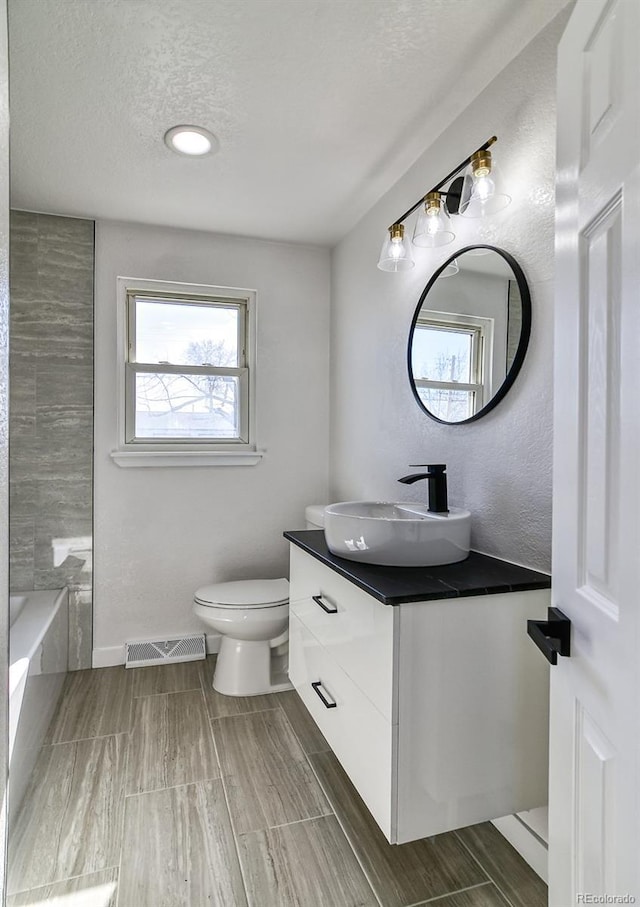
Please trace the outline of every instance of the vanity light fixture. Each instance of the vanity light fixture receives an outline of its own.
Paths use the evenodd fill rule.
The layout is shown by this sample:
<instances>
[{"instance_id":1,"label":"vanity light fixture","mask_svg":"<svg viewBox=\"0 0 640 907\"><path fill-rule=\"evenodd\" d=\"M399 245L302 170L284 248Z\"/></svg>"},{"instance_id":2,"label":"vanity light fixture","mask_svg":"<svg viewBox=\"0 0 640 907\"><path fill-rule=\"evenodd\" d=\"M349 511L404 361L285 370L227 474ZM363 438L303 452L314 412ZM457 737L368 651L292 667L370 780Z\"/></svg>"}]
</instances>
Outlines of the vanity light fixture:
<instances>
[{"instance_id":1,"label":"vanity light fixture","mask_svg":"<svg viewBox=\"0 0 640 907\"><path fill-rule=\"evenodd\" d=\"M413 205L388 228L377 265L380 270L395 272L413 268L414 264L409 245L405 237L404 221L420 208L414 229L412 241L415 246L434 248L453 242L455 234L451 227L451 215L459 214L469 217L480 217L498 212L510 203L511 197L501 190L498 175L489 149L498 139L493 136L481 146ZM465 175L459 175L466 169Z\"/></svg>"},{"instance_id":2,"label":"vanity light fixture","mask_svg":"<svg viewBox=\"0 0 640 907\"><path fill-rule=\"evenodd\" d=\"M178 125L171 128L164 134L164 141L168 148L181 155L200 157L214 153L219 149L219 143L216 137L210 132L202 127L191 125Z\"/></svg>"}]
</instances>

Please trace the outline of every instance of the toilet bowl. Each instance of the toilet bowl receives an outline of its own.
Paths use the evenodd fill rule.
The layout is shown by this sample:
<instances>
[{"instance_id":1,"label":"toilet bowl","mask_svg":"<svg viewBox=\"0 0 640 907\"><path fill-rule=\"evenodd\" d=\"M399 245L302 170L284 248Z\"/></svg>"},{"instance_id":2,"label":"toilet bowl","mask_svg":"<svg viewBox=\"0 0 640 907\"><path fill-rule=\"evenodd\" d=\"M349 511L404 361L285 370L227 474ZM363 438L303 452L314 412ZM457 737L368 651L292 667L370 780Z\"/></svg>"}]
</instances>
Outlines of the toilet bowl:
<instances>
[{"instance_id":1,"label":"toilet bowl","mask_svg":"<svg viewBox=\"0 0 640 907\"><path fill-rule=\"evenodd\" d=\"M233 696L257 695L287 688L288 684L273 684L271 676L271 640L281 637L288 625L288 581L284 578L273 580L251 580L214 584L198 589L194 597L194 613L213 630L222 636L213 679L213 687L220 693Z\"/></svg>"},{"instance_id":2,"label":"toilet bowl","mask_svg":"<svg viewBox=\"0 0 640 907\"><path fill-rule=\"evenodd\" d=\"M195 592L193 611L209 628L222 636L212 682L213 688L224 695L237 696L253 696L292 688L286 677L286 667L280 654L279 679L275 676L272 651L281 652L287 637L289 606L289 586L287 578L234 581L203 586ZM324 506L310 505L305 511L307 528L320 529Z\"/></svg>"}]
</instances>

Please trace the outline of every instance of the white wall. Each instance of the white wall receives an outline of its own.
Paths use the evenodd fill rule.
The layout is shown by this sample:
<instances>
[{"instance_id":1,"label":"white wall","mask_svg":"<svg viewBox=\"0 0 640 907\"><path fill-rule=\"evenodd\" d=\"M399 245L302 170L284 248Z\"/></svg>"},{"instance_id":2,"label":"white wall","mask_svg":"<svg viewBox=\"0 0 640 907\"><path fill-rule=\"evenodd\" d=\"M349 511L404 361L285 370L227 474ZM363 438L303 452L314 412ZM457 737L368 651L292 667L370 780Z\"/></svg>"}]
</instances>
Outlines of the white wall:
<instances>
[{"instance_id":1,"label":"white wall","mask_svg":"<svg viewBox=\"0 0 640 907\"><path fill-rule=\"evenodd\" d=\"M98 221L96 230L95 455L95 557L94 664L116 663L121 658L123 642L204 630L191 612L192 594L198 586L214 581L288 575L288 548L281 531L304 526L304 505L328 500L329 254L327 250L135 224ZM119 468L108 456L117 445L116 276L128 276L255 289L257 293L257 443L267 454L256 467Z\"/></svg>"},{"instance_id":2,"label":"white wall","mask_svg":"<svg viewBox=\"0 0 640 907\"><path fill-rule=\"evenodd\" d=\"M550 567L552 414L552 312L556 46L567 16L565 12L547 27L434 142L397 184L335 248L332 257L332 289L331 492L333 501L366 498L406 500L425 497L426 489L398 485L396 479L407 472L410 463L445 462L448 466L450 503L469 508L473 513L472 545L476 549L542 569ZM478 240L499 246L515 255L527 275L533 299L533 328L529 351L519 378L503 402L487 416L471 425L443 426L426 417L413 399L406 372L406 344L413 310L432 272L456 249ZM500 138L493 151L514 197L511 206L485 223L489 233L479 234L480 222L455 217L456 242L438 250L416 249L416 268L396 275L379 271L375 266L386 227L428 189L494 133Z\"/></svg>"}]
</instances>

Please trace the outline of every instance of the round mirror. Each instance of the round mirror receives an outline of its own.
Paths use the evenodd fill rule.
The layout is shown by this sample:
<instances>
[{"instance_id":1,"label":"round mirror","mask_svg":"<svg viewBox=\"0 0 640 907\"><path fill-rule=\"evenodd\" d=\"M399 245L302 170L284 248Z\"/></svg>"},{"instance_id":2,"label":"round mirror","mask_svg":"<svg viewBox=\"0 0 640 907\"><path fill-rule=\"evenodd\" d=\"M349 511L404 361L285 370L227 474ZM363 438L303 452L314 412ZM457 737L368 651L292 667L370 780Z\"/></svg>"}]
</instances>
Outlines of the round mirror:
<instances>
[{"instance_id":1,"label":"round mirror","mask_svg":"<svg viewBox=\"0 0 640 907\"><path fill-rule=\"evenodd\" d=\"M452 424L475 421L495 407L512 385L521 367L529 341L531 322L531 303L529 291L523 271L510 254L495 247L479 245L465 248L457 252L436 271L420 297L412 322L408 346L408 363L410 383L416 400L429 416L441 423Z\"/></svg>"}]
</instances>

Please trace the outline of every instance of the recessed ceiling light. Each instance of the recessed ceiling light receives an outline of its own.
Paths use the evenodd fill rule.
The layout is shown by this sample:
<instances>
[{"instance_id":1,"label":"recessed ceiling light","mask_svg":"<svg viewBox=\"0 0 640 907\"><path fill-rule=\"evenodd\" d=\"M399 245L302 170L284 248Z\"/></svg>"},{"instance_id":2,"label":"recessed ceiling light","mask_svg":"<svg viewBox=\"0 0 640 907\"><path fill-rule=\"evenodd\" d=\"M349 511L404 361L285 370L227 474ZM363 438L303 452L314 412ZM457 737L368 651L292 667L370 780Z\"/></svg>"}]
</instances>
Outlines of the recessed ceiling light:
<instances>
[{"instance_id":1,"label":"recessed ceiling light","mask_svg":"<svg viewBox=\"0 0 640 907\"><path fill-rule=\"evenodd\" d=\"M220 144L214 135L202 127L191 125L179 125L173 127L166 132L164 138L167 147L180 154L191 156L202 156L216 152Z\"/></svg>"}]
</instances>

